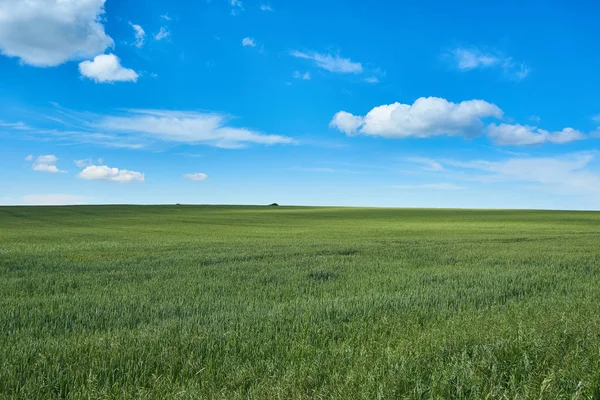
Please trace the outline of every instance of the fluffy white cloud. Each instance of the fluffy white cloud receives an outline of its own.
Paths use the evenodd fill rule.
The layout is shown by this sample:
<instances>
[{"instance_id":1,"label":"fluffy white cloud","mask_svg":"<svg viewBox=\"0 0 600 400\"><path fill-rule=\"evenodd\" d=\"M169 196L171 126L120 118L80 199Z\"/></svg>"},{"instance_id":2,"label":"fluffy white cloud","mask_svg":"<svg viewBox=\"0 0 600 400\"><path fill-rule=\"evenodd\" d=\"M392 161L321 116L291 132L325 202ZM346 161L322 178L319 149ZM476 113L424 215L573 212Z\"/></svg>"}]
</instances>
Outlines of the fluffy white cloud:
<instances>
[{"instance_id":1,"label":"fluffy white cloud","mask_svg":"<svg viewBox=\"0 0 600 400\"><path fill-rule=\"evenodd\" d=\"M521 80L528 76L531 70L525 63L515 61L513 58L503 55L499 52L487 52L473 47L471 48L459 48L453 49L450 53L457 68L463 71L467 71L479 68L497 68L503 71L510 79Z\"/></svg>"},{"instance_id":2,"label":"fluffy white cloud","mask_svg":"<svg viewBox=\"0 0 600 400\"><path fill-rule=\"evenodd\" d=\"M144 174L139 172L115 168L111 168L105 165L90 165L78 174L78 177L88 180L104 180L113 181L121 183L140 182L144 182Z\"/></svg>"},{"instance_id":3,"label":"fluffy white cloud","mask_svg":"<svg viewBox=\"0 0 600 400\"><path fill-rule=\"evenodd\" d=\"M187 174L183 175L184 178L189 180L198 181L202 181L207 179L208 177L208 175L204 173L189 173L191 174Z\"/></svg>"},{"instance_id":4,"label":"fluffy white cloud","mask_svg":"<svg viewBox=\"0 0 600 400\"><path fill-rule=\"evenodd\" d=\"M79 70L81 75L93 80L98 83L113 82L137 82L138 75L134 70L122 67L119 58L112 54L103 54L95 57L93 61L84 61L79 64Z\"/></svg>"},{"instance_id":5,"label":"fluffy white cloud","mask_svg":"<svg viewBox=\"0 0 600 400\"><path fill-rule=\"evenodd\" d=\"M27 195L23 197L24 203L30 205L61 205L86 204L86 197L66 194L39 194L35 195Z\"/></svg>"},{"instance_id":6,"label":"fluffy white cloud","mask_svg":"<svg viewBox=\"0 0 600 400\"><path fill-rule=\"evenodd\" d=\"M57 157L53 155L42 155L37 157L34 161L32 165L32 169L39 172L58 173L65 173L66 171L60 169L55 165L58 161ZM25 160L29 161L33 159L33 155L29 155Z\"/></svg>"},{"instance_id":7,"label":"fluffy white cloud","mask_svg":"<svg viewBox=\"0 0 600 400\"><path fill-rule=\"evenodd\" d=\"M246 37L242 39L242 45L245 47L256 47L256 43L254 38L248 37Z\"/></svg>"},{"instance_id":8,"label":"fluffy white cloud","mask_svg":"<svg viewBox=\"0 0 600 400\"><path fill-rule=\"evenodd\" d=\"M154 38L159 41L169 37L170 35L170 31L168 31L168 29L162 26L157 34L155 34Z\"/></svg>"},{"instance_id":9,"label":"fluffy white cloud","mask_svg":"<svg viewBox=\"0 0 600 400\"><path fill-rule=\"evenodd\" d=\"M311 76L309 72L305 72L303 75L300 71L295 71L293 75L293 76L296 79L309 80L311 79Z\"/></svg>"},{"instance_id":10,"label":"fluffy white cloud","mask_svg":"<svg viewBox=\"0 0 600 400\"><path fill-rule=\"evenodd\" d=\"M366 116L356 116L344 111L338 112L329 125L350 135L357 133L382 136L392 138L417 137L421 138L439 135L461 135L467 137L474 137L482 133L483 127L482 119L490 117L501 118L503 114L502 110L495 105L481 100L472 100L454 103L441 98L430 97L422 98L416 100L412 105L408 104L394 103L373 108Z\"/></svg>"},{"instance_id":11,"label":"fluffy white cloud","mask_svg":"<svg viewBox=\"0 0 600 400\"><path fill-rule=\"evenodd\" d=\"M353 114L343 111L339 111L341 112L336 113L330 123L330 127L336 128L345 133L349 135L356 133L359 128L364 124L364 118L359 116L354 116Z\"/></svg>"},{"instance_id":12,"label":"fluffy white cloud","mask_svg":"<svg viewBox=\"0 0 600 400\"><path fill-rule=\"evenodd\" d=\"M142 27L139 25L130 23L131 27L133 28L135 37L135 41L133 44L135 47L139 48L143 47L145 39L146 34Z\"/></svg>"},{"instance_id":13,"label":"fluffy white cloud","mask_svg":"<svg viewBox=\"0 0 600 400\"><path fill-rule=\"evenodd\" d=\"M17 57L24 63L39 67L46 67L59 65L69 60L79 60L95 56L114 44L113 40L105 33L101 18L104 12L104 6L105 0L0 0L0 52L6 56Z\"/></svg>"},{"instance_id":14,"label":"fluffy white cloud","mask_svg":"<svg viewBox=\"0 0 600 400\"><path fill-rule=\"evenodd\" d=\"M341 57L337 55L333 56L330 54L322 54L314 52L306 53L295 50L290 53L293 57L311 60L314 61L317 66L328 71L338 73L349 73L358 74L363 72L362 64L358 62L353 62L349 59Z\"/></svg>"},{"instance_id":15,"label":"fluffy white cloud","mask_svg":"<svg viewBox=\"0 0 600 400\"><path fill-rule=\"evenodd\" d=\"M561 131L551 132L531 126L526 126L518 124L491 124L487 129L487 135L495 144L502 145L528 145L539 144L547 142L561 144L579 140L583 140L587 138L585 134L572 128L566 128Z\"/></svg>"},{"instance_id":16,"label":"fluffy white cloud","mask_svg":"<svg viewBox=\"0 0 600 400\"><path fill-rule=\"evenodd\" d=\"M105 117L93 124L97 128L104 131L114 132L118 134L141 134L155 137L168 141L184 143L203 143L226 148L239 148L249 143L268 144L266 145L293 143L292 138L276 135L268 135L244 128L235 128L226 125L227 119L225 115L183 111L145 110L129 110L128 114L121 116L111 116Z\"/></svg>"}]
</instances>

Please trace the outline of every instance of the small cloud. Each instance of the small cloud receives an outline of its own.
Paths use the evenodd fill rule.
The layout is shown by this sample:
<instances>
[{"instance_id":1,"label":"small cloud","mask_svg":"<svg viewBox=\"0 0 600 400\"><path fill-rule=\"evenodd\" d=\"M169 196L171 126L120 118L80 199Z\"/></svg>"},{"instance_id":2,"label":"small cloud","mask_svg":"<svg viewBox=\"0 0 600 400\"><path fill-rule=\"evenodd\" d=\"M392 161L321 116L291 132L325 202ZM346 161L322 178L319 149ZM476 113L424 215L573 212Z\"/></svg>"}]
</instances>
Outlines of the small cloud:
<instances>
[{"instance_id":1,"label":"small cloud","mask_svg":"<svg viewBox=\"0 0 600 400\"><path fill-rule=\"evenodd\" d=\"M432 159L421 157L412 157L407 160L407 161L415 163L424 165L424 170L431 171L443 171L444 167L438 162Z\"/></svg>"},{"instance_id":2,"label":"small cloud","mask_svg":"<svg viewBox=\"0 0 600 400\"><path fill-rule=\"evenodd\" d=\"M267 12L272 12L273 10L271 6L263 3L263 4L260 5L260 10Z\"/></svg>"},{"instance_id":3,"label":"small cloud","mask_svg":"<svg viewBox=\"0 0 600 400\"><path fill-rule=\"evenodd\" d=\"M490 124L487 129L487 135L496 145L511 145L515 146L540 144L548 142L558 144L562 144L586 139L588 135L569 127L565 128L561 131L551 132L532 126L516 124Z\"/></svg>"},{"instance_id":4,"label":"small cloud","mask_svg":"<svg viewBox=\"0 0 600 400\"><path fill-rule=\"evenodd\" d=\"M295 71L293 75L293 76L296 79L309 80L311 79L311 76L309 72L305 72L303 75L300 71Z\"/></svg>"},{"instance_id":5,"label":"small cloud","mask_svg":"<svg viewBox=\"0 0 600 400\"><path fill-rule=\"evenodd\" d=\"M182 176L186 179L194 181L203 181L207 179L208 177L208 175L204 173L189 173Z\"/></svg>"},{"instance_id":6,"label":"small cloud","mask_svg":"<svg viewBox=\"0 0 600 400\"><path fill-rule=\"evenodd\" d=\"M77 175L80 179L91 180L104 180L117 182L121 183L142 182L144 181L144 174L139 172L115 168L111 168L105 165L89 165Z\"/></svg>"},{"instance_id":7,"label":"small cloud","mask_svg":"<svg viewBox=\"0 0 600 400\"><path fill-rule=\"evenodd\" d=\"M169 30L165 27L161 27L158 33L154 35L155 40L159 41L167 38L171 35Z\"/></svg>"},{"instance_id":8,"label":"small cloud","mask_svg":"<svg viewBox=\"0 0 600 400\"><path fill-rule=\"evenodd\" d=\"M244 11L244 8L242 2L239 0L229 0L231 7L231 14L232 16L236 16L239 15L240 12Z\"/></svg>"},{"instance_id":9,"label":"small cloud","mask_svg":"<svg viewBox=\"0 0 600 400\"><path fill-rule=\"evenodd\" d=\"M143 47L146 35L145 32L141 26L136 24L131 24L133 23L129 22L130 26L134 29L135 41L133 44L135 47L139 48Z\"/></svg>"},{"instance_id":10,"label":"small cloud","mask_svg":"<svg viewBox=\"0 0 600 400\"><path fill-rule=\"evenodd\" d=\"M537 123L541 122L541 118L539 116L535 115L531 115L528 119L533 122Z\"/></svg>"},{"instance_id":11,"label":"small cloud","mask_svg":"<svg viewBox=\"0 0 600 400\"><path fill-rule=\"evenodd\" d=\"M374 77L368 77L364 80L368 83L372 83L373 84L378 83L380 82L378 78L373 76Z\"/></svg>"},{"instance_id":12,"label":"small cloud","mask_svg":"<svg viewBox=\"0 0 600 400\"><path fill-rule=\"evenodd\" d=\"M254 38L248 37L246 37L242 39L242 45L245 47L256 47L256 43Z\"/></svg>"},{"instance_id":13,"label":"small cloud","mask_svg":"<svg viewBox=\"0 0 600 400\"><path fill-rule=\"evenodd\" d=\"M76 166L80 168L84 168L88 166L92 165L96 162L90 158L87 159L75 160L74 162ZM103 162L103 160L102 159L98 159L97 162L98 164L102 164Z\"/></svg>"},{"instance_id":14,"label":"small cloud","mask_svg":"<svg viewBox=\"0 0 600 400\"><path fill-rule=\"evenodd\" d=\"M39 172L58 173L65 173L68 171L60 170L56 165L58 158L53 155L41 155L36 158L32 165L32 169ZM29 161L33 160L33 156L31 155L24 160Z\"/></svg>"},{"instance_id":15,"label":"small cloud","mask_svg":"<svg viewBox=\"0 0 600 400\"><path fill-rule=\"evenodd\" d=\"M336 73L346 73L359 74L363 72L362 64L358 62L354 62L347 58L343 58L338 55L324 54L313 52L306 53L295 50L290 52L290 55L294 57L311 60L319 67L328 71Z\"/></svg>"},{"instance_id":16,"label":"small cloud","mask_svg":"<svg viewBox=\"0 0 600 400\"><path fill-rule=\"evenodd\" d=\"M160 18L167 21L172 21L172 18L167 14L163 14L165 15L161 15Z\"/></svg>"},{"instance_id":17,"label":"small cloud","mask_svg":"<svg viewBox=\"0 0 600 400\"><path fill-rule=\"evenodd\" d=\"M473 47L468 48L456 48L450 51L450 56L458 69L462 71L468 71L476 69L495 68L502 70L505 75L510 79L519 81L525 78L530 74L531 70L525 63L516 61L512 57L508 57L497 51L486 51Z\"/></svg>"},{"instance_id":18,"label":"small cloud","mask_svg":"<svg viewBox=\"0 0 600 400\"><path fill-rule=\"evenodd\" d=\"M103 54L95 57L93 61L84 61L79 64L79 70L82 76L86 77L93 80L97 83L128 82L136 82L139 75L132 69L125 68L121 66L119 58L112 54Z\"/></svg>"},{"instance_id":19,"label":"small cloud","mask_svg":"<svg viewBox=\"0 0 600 400\"><path fill-rule=\"evenodd\" d=\"M464 189L464 187L451 183L432 183L428 184L424 184L404 185L396 185L392 188L401 189L408 189L406 190L414 189L419 190L417 189L440 190L453 190Z\"/></svg>"}]
</instances>

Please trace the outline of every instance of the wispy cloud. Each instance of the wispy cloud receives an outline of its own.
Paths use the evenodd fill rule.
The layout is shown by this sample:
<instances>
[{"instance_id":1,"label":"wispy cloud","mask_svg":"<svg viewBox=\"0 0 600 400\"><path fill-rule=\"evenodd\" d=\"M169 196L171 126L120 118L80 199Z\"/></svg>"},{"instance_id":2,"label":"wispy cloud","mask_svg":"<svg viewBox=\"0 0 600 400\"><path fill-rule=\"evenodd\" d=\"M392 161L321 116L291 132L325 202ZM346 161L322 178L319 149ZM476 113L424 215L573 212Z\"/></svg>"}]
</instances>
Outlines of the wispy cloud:
<instances>
[{"instance_id":1,"label":"wispy cloud","mask_svg":"<svg viewBox=\"0 0 600 400\"><path fill-rule=\"evenodd\" d=\"M132 27L134 31L135 41L133 44L135 47L139 48L143 47L145 39L146 34L142 27L139 25L129 22L130 26Z\"/></svg>"},{"instance_id":2,"label":"wispy cloud","mask_svg":"<svg viewBox=\"0 0 600 400\"><path fill-rule=\"evenodd\" d=\"M458 47L450 51L451 58L455 66L462 71L468 71L476 69L491 68L495 68L501 70L508 78L516 80L521 80L525 78L530 74L531 70L526 63L517 61L510 57L504 55L500 52L496 51L485 51L475 47L465 48Z\"/></svg>"},{"instance_id":3,"label":"wispy cloud","mask_svg":"<svg viewBox=\"0 0 600 400\"><path fill-rule=\"evenodd\" d=\"M159 17L162 19L168 21L172 21L172 19L168 14L164 14Z\"/></svg>"},{"instance_id":4,"label":"wispy cloud","mask_svg":"<svg viewBox=\"0 0 600 400\"><path fill-rule=\"evenodd\" d=\"M311 76L309 72L302 73L299 71L295 71L293 75L293 76L296 79L309 80L311 79Z\"/></svg>"},{"instance_id":5,"label":"wispy cloud","mask_svg":"<svg viewBox=\"0 0 600 400\"><path fill-rule=\"evenodd\" d=\"M203 181L207 179L208 177L208 175L204 173L190 173L188 174L184 174L183 177L184 178L188 180L197 181Z\"/></svg>"},{"instance_id":6,"label":"wispy cloud","mask_svg":"<svg viewBox=\"0 0 600 400\"><path fill-rule=\"evenodd\" d=\"M399 185L395 185L392 187L398 189L413 190L423 189L432 190L453 190L464 189L464 187L457 185L453 183L428 183L424 184L411 184Z\"/></svg>"},{"instance_id":7,"label":"wispy cloud","mask_svg":"<svg viewBox=\"0 0 600 400\"><path fill-rule=\"evenodd\" d=\"M165 27L161 27L158 33L155 34L154 39L158 41L168 38L171 34L169 30Z\"/></svg>"},{"instance_id":8,"label":"wispy cloud","mask_svg":"<svg viewBox=\"0 0 600 400\"><path fill-rule=\"evenodd\" d=\"M267 12L272 12L273 10L271 6L263 3L263 4L260 5L260 10Z\"/></svg>"},{"instance_id":9,"label":"wispy cloud","mask_svg":"<svg viewBox=\"0 0 600 400\"><path fill-rule=\"evenodd\" d=\"M354 62L347 58L340 57L339 55L323 54L315 52L301 52L297 50L294 50L289 53L294 57L311 60L320 68L336 73L344 73L359 74L363 72L363 65L359 62Z\"/></svg>"},{"instance_id":10,"label":"wispy cloud","mask_svg":"<svg viewBox=\"0 0 600 400\"><path fill-rule=\"evenodd\" d=\"M244 11L244 8L242 2L239 0L228 0L228 1L230 4L231 8L231 12L230 12L232 16L236 16L240 14L240 13Z\"/></svg>"},{"instance_id":11,"label":"wispy cloud","mask_svg":"<svg viewBox=\"0 0 600 400\"><path fill-rule=\"evenodd\" d=\"M247 47L256 47L256 42L254 38L250 37L246 37L242 39L242 46Z\"/></svg>"},{"instance_id":12,"label":"wispy cloud","mask_svg":"<svg viewBox=\"0 0 600 400\"><path fill-rule=\"evenodd\" d=\"M462 160L444 159L435 161L443 165L449 179L461 179L467 181L476 181L489 184L501 182L512 183L533 183L540 187L557 193L571 195L591 195L596 196L600 195L600 174L596 165L592 166L596 159L597 152L581 152L551 157L514 157L502 160Z\"/></svg>"},{"instance_id":13,"label":"wispy cloud","mask_svg":"<svg viewBox=\"0 0 600 400\"><path fill-rule=\"evenodd\" d=\"M233 118L226 114L192 111L170 110L154 110L132 109L106 114L97 114L86 112L76 112L57 106L52 112L58 114L61 118L54 118L55 127L51 129L32 127L27 133L30 139L53 139L74 143L86 143L108 147L117 147L137 149L171 143L184 143L192 145L205 145L224 148L242 148L252 144L268 145L285 144L296 144L295 140L290 137L264 133L248 128L232 126L231 122Z\"/></svg>"}]
</instances>

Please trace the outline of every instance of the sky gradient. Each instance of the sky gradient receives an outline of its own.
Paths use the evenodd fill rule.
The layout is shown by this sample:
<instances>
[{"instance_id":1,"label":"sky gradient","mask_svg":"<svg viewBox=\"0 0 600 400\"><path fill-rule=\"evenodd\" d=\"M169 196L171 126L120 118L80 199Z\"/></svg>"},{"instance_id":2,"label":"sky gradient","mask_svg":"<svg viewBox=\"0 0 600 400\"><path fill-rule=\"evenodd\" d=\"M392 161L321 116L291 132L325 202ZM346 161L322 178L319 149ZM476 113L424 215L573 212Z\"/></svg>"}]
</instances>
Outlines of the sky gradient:
<instances>
[{"instance_id":1,"label":"sky gradient","mask_svg":"<svg viewBox=\"0 0 600 400\"><path fill-rule=\"evenodd\" d=\"M168 1L146 0L0 0L0 204L91 204L112 203L269 204L422 207L600 209L600 105L596 99L600 85L600 44L597 40L597 17L600 5L591 1L569 2L498 1L422 2L197 0Z\"/></svg>"}]
</instances>

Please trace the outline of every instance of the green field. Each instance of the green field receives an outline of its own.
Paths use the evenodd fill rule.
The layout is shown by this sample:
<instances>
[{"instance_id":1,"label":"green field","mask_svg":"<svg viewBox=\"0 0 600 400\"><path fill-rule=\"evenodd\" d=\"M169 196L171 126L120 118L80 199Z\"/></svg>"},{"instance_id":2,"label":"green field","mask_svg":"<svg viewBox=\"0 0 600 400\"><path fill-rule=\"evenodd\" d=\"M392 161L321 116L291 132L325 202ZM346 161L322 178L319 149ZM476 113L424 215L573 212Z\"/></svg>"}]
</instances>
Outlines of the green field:
<instances>
[{"instance_id":1,"label":"green field","mask_svg":"<svg viewBox=\"0 0 600 400\"><path fill-rule=\"evenodd\" d=\"M189 206L80 206L72 207L0 207L0 398L45 399L57 398L266 399L322 398L327 399L485 399L547 399L600 398L600 213L586 212L370 209L331 208Z\"/></svg>"}]
</instances>

